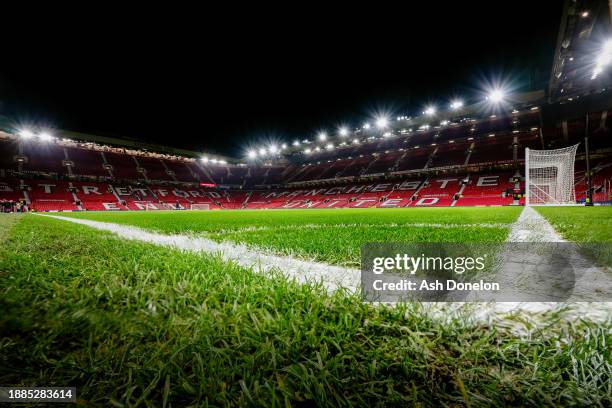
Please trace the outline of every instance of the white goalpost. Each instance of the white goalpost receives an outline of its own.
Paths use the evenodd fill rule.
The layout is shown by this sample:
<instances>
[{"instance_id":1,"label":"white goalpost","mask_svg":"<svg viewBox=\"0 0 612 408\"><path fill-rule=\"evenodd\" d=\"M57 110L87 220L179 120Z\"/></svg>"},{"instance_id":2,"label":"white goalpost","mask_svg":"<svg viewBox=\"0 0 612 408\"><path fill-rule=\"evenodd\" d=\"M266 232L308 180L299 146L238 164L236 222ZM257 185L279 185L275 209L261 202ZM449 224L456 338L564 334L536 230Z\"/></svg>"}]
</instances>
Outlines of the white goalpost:
<instances>
[{"instance_id":1,"label":"white goalpost","mask_svg":"<svg viewBox=\"0 0 612 408\"><path fill-rule=\"evenodd\" d=\"M534 150L527 148L525 150L525 206L542 205L576 205L574 182L574 167L576 151L579 145L578 144L566 148L551 150Z\"/></svg>"},{"instance_id":2,"label":"white goalpost","mask_svg":"<svg viewBox=\"0 0 612 408\"><path fill-rule=\"evenodd\" d=\"M210 210L210 204L206 203L200 203L198 204L191 204L190 209L193 210Z\"/></svg>"}]
</instances>

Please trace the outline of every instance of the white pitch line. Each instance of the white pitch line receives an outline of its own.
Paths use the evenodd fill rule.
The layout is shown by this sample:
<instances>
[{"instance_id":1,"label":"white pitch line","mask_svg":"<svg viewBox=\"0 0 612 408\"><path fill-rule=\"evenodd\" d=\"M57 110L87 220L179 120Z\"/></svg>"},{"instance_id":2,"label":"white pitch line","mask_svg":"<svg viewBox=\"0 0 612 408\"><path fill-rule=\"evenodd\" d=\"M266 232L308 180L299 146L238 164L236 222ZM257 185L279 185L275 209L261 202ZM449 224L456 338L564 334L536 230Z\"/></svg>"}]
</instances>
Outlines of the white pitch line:
<instances>
[{"instance_id":1,"label":"white pitch line","mask_svg":"<svg viewBox=\"0 0 612 408\"><path fill-rule=\"evenodd\" d=\"M294 279L300 283L312 283L321 282L331 292L343 287L354 292L360 285L360 270L340 267L314 262L296 259L291 257L274 255L263 251L258 251L244 245L227 242L216 242L207 238L182 235L168 235L146 231L141 228L110 223L68 217L37 214L42 216L71 222L114 233L124 239L140 241L193 252L203 252L220 255L225 261L231 261L247 268L253 268L257 271L264 272L275 270L281 273L287 278Z\"/></svg>"},{"instance_id":2,"label":"white pitch line","mask_svg":"<svg viewBox=\"0 0 612 408\"><path fill-rule=\"evenodd\" d=\"M510 242L566 242L554 229L550 223L534 209L530 207L525 207L518 218L516 222L511 225L511 229L507 241Z\"/></svg>"},{"instance_id":3,"label":"white pitch line","mask_svg":"<svg viewBox=\"0 0 612 408\"><path fill-rule=\"evenodd\" d=\"M568 302L504 302L492 304L495 313L511 313L519 310L534 313L540 313L554 311L562 311L566 320L584 318L596 321L610 321L612 317L612 302L599 302L572 301ZM531 207L525 207L516 221L511 227L507 242L551 243L568 242L561 237L544 217ZM573 292L578 298L588 298L601 289L610 286L610 277L604 272L596 268L590 268L588 278L581 279L586 265L591 265L579 252L577 247L573 247L570 251L569 261L576 272L575 278L576 280ZM479 310L480 315L489 313L485 307Z\"/></svg>"},{"instance_id":4,"label":"white pitch line","mask_svg":"<svg viewBox=\"0 0 612 408\"><path fill-rule=\"evenodd\" d=\"M195 252L205 252L219 255L226 261L232 261L244 267L264 273L275 269L288 278L295 279L298 283L321 282L329 292L343 288L353 292L360 288L360 270L296 259L288 256L280 256L253 249L244 245L227 242L216 242L206 238L181 235L168 235L146 231L137 227L59 216L39 215L89 226L93 228L112 232L125 239L140 241ZM501 302L479 303L447 302L423 302L423 308L430 316L445 319L460 317L473 322L501 325L517 334L524 335L537 326L537 320L551 310L561 311L565 320L580 318L596 321L609 321L612 317L612 302L573 303L535 302ZM546 220L528 206L523 211L515 223L510 225L510 233L507 242L558 242L563 241ZM506 318L520 312L522 322Z\"/></svg>"}]
</instances>

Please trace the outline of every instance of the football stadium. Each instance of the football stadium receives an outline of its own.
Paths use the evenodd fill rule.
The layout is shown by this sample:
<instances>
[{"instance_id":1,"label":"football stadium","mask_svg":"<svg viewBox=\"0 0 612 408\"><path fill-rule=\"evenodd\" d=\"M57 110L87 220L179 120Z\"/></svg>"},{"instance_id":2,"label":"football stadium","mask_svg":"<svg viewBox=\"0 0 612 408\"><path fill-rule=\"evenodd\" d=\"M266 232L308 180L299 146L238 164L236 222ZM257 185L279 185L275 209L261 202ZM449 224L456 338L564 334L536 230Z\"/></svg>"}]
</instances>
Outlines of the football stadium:
<instances>
[{"instance_id":1,"label":"football stadium","mask_svg":"<svg viewBox=\"0 0 612 408\"><path fill-rule=\"evenodd\" d=\"M168 139L166 143L56 128L44 122L0 115L0 401L21 404L61 403L103 407L269 406L612 406L612 53L612 11L607 1L571 0L558 7L562 10L550 73L541 89L520 89L500 80L478 92L415 105L411 111L382 110L324 126L308 134L262 139L247 144L240 155L187 149Z\"/></svg>"}]
</instances>

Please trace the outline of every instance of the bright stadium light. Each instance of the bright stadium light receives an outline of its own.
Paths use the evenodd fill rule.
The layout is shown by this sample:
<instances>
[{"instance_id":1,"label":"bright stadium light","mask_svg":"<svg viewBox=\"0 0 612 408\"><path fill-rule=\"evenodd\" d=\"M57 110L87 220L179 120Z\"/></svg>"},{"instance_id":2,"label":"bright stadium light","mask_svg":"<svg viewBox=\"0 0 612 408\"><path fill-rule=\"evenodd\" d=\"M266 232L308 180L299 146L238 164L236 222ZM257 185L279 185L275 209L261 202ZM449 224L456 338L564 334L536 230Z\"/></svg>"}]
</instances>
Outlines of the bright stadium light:
<instances>
[{"instance_id":1,"label":"bright stadium light","mask_svg":"<svg viewBox=\"0 0 612 408\"><path fill-rule=\"evenodd\" d=\"M305 154L309 154L311 153L311 149L309 148L305 149L304 152Z\"/></svg>"},{"instance_id":2,"label":"bright stadium light","mask_svg":"<svg viewBox=\"0 0 612 408\"><path fill-rule=\"evenodd\" d=\"M208 163L209 160L208 157L205 156L201 158L201 161L205 163Z\"/></svg>"},{"instance_id":3,"label":"bright stadium light","mask_svg":"<svg viewBox=\"0 0 612 408\"><path fill-rule=\"evenodd\" d=\"M324 132L320 132L318 135L318 139L321 141L325 141L327 138L327 134Z\"/></svg>"},{"instance_id":4,"label":"bright stadium light","mask_svg":"<svg viewBox=\"0 0 612 408\"><path fill-rule=\"evenodd\" d=\"M436 113L436 109L435 106L428 106L423 113L428 116L431 116L435 114Z\"/></svg>"},{"instance_id":5,"label":"bright stadium light","mask_svg":"<svg viewBox=\"0 0 612 408\"><path fill-rule=\"evenodd\" d=\"M505 92L501 89L497 88L490 91L486 99L492 103L497 104L502 103L505 97Z\"/></svg>"},{"instance_id":6,"label":"bright stadium light","mask_svg":"<svg viewBox=\"0 0 612 408\"><path fill-rule=\"evenodd\" d=\"M332 150L334 147L335 146L331 143L329 143L326 145L326 149L328 150Z\"/></svg>"},{"instance_id":7,"label":"bright stadium light","mask_svg":"<svg viewBox=\"0 0 612 408\"><path fill-rule=\"evenodd\" d=\"M463 101L459 100L455 100L451 102L450 107L452 110L456 110L461 108L462 106L463 108Z\"/></svg>"},{"instance_id":8,"label":"bright stadium light","mask_svg":"<svg viewBox=\"0 0 612 408\"><path fill-rule=\"evenodd\" d=\"M260 148L259 151L259 155L261 156L265 156L267 152L265 148Z\"/></svg>"},{"instance_id":9,"label":"bright stadium light","mask_svg":"<svg viewBox=\"0 0 612 408\"><path fill-rule=\"evenodd\" d=\"M248 155L249 158L252 159L256 158L257 156L257 152L254 150L249 150Z\"/></svg>"},{"instance_id":10,"label":"bright stadium light","mask_svg":"<svg viewBox=\"0 0 612 408\"><path fill-rule=\"evenodd\" d=\"M295 140L293 143L293 146L299 146L300 144L299 140Z\"/></svg>"},{"instance_id":11,"label":"bright stadium light","mask_svg":"<svg viewBox=\"0 0 612 408\"><path fill-rule=\"evenodd\" d=\"M353 139L353 144L359 144L360 143L359 139Z\"/></svg>"},{"instance_id":12,"label":"bright stadium light","mask_svg":"<svg viewBox=\"0 0 612 408\"><path fill-rule=\"evenodd\" d=\"M30 130L28 129L24 129L19 131L19 136L25 139L29 139L33 137L34 137L34 133Z\"/></svg>"},{"instance_id":13,"label":"bright stadium light","mask_svg":"<svg viewBox=\"0 0 612 408\"><path fill-rule=\"evenodd\" d=\"M376 126L381 129L382 129L386 128L388 124L388 120L386 117L382 116L381 116L377 118L376 122Z\"/></svg>"},{"instance_id":14,"label":"bright stadium light","mask_svg":"<svg viewBox=\"0 0 612 408\"><path fill-rule=\"evenodd\" d=\"M344 137L347 136L349 132L347 128L345 127L341 127L338 132L340 136Z\"/></svg>"},{"instance_id":15,"label":"bright stadium light","mask_svg":"<svg viewBox=\"0 0 612 408\"><path fill-rule=\"evenodd\" d=\"M593 71L591 79L595 79L604 69L607 66L612 62L612 40L607 40L604 44L599 55L597 57L595 61L595 67Z\"/></svg>"},{"instance_id":16,"label":"bright stadium light","mask_svg":"<svg viewBox=\"0 0 612 408\"><path fill-rule=\"evenodd\" d=\"M54 138L49 133L45 132L41 132L38 136L41 141L47 142L52 140Z\"/></svg>"},{"instance_id":17,"label":"bright stadium light","mask_svg":"<svg viewBox=\"0 0 612 408\"><path fill-rule=\"evenodd\" d=\"M287 144L285 143L284 142L281 146L281 150L285 150L287 148Z\"/></svg>"},{"instance_id":18,"label":"bright stadium light","mask_svg":"<svg viewBox=\"0 0 612 408\"><path fill-rule=\"evenodd\" d=\"M371 125L370 124L366 122L363 126L363 129L370 129Z\"/></svg>"},{"instance_id":19,"label":"bright stadium light","mask_svg":"<svg viewBox=\"0 0 612 408\"><path fill-rule=\"evenodd\" d=\"M268 151L272 154L274 154L278 152L278 147L275 145L273 144L269 146Z\"/></svg>"}]
</instances>

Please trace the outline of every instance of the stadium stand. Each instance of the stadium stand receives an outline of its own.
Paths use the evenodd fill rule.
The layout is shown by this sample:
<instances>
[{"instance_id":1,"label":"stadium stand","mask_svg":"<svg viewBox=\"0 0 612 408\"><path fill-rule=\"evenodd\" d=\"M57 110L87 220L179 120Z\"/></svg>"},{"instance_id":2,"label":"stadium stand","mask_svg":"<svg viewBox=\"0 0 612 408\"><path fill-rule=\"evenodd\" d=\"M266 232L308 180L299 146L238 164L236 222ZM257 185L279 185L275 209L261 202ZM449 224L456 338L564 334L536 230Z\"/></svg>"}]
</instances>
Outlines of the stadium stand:
<instances>
[{"instance_id":1,"label":"stadium stand","mask_svg":"<svg viewBox=\"0 0 612 408\"><path fill-rule=\"evenodd\" d=\"M103 167L104 163L101 152L86 149L67 147L68 155L69 158L74 164L72 171L74 175L101 177L109 177L109 172Z\"/></svg>"},{"instance_id":2,"label":"stadium stand","mask_svg":"<svg viewBox=\"0 0 612 408\"><path fill-rule=\"evenodd\" d=\"M59 139L45 142L0 132L0 200L25 201L36 211L84 211L101 210L128 211L165 209L188 209L196 203L212 209L336 208L521 205L524 183L522 178L525 149L550 149L580 143L576 165L576 201L584 202L587 190L584 140L585 133L589 135L594 202L612 204L612 110L606 108L588 113L588 130L586 116L569 111L551 120L559 106L548 106L539 99L538 104L530 103L518 109L473 117L463 114L435 125L415 123L411 126L399 123L379 132L356 129L353 135L330 146L315 144L293 149L279 156L278 161L266 160L246 163L204 160Z\"/></svg>"}]
</instances>

